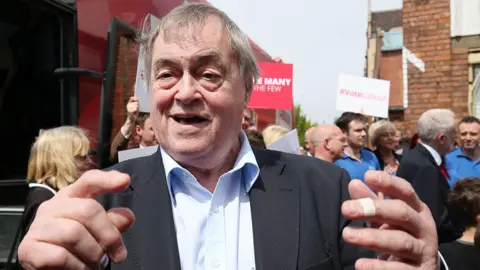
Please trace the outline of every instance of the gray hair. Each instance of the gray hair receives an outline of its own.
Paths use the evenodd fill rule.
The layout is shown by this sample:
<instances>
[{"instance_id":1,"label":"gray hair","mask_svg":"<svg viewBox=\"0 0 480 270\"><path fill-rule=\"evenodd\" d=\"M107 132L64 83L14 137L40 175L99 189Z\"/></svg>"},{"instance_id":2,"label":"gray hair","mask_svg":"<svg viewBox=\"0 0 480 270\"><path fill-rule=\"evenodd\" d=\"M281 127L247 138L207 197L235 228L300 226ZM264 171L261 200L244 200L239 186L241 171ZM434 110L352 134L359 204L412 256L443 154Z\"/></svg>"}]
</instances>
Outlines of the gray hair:
<instances>
[{"instance_id":1,"label":"gray hair","mask_svg":"<svg viewBox=\"0 0 480 270\"><path fill-rule=\"evenodd\" d=\"M368 133L370 141L373 146L378 146L379 140L382 135L386 133L391 134L396 132L397 130L394 124L391 122L387 120L381 120L371 124L369 128Z\"/></svg>"},{"instance_id":2,"label":"gray hair","mask_svg":"<svg viewBox=\"0 0 480 270\"><path fill-rule=\"evenodd\" d=\"M151 79L153 44L160 35L166 43L172 41L176 42L180 41L182 37L177 34L182 30L186 30L194 41L198 29L204 26L209 17L214 16L218 18L224 26L224 29L227 34L233 54L235 57L239 66L240 73L243 78L246 89L247 99L250 96L254 82L259 78L260 71L250 45L248 36L222 11L209 4L197 3L186 3L173 9L166 15L160 19L159 25L156 29L152 29L148 23L148 16L143 26L140 38L141 42L144 46L143 50L145 74L147 79L147 88L150 88Z\"/></svg>"},{"instance_id":3,"label":"gray hair","mask_svg":"<svg viewBox=\"0 0 480 270\"><path fill-rule=\"evenodd\" d=\"M423 113L420 117L418 121L418 135L421 141L428 143L433 141L437 135L437 134L442 133L447 134L451 132L455 127L455 114L451 110L447 109L432 109Z\"/></svg>"}]
</instances>

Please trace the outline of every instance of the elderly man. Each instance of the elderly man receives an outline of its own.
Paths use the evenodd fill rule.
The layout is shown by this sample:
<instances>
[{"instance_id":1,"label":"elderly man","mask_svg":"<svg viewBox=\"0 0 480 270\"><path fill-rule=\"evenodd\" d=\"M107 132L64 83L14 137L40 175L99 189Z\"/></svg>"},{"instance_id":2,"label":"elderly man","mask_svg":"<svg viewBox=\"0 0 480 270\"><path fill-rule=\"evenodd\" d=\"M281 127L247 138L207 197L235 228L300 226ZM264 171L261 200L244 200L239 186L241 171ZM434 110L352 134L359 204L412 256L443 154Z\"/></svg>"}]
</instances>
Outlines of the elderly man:
<instances>
[{"instance_id":1,"label":"elderly man","mask_svg":"<svg viewBox=\"0 0 480 270\"><path fill-rule=\"evenodd\" d=\"M448 179L448 174L445 168L443 156L452 150L456 135L455 115L451 110L445 109L432 109L422 114L418 121L418 134L421 141L415 148L404 156L401 161L397 171L397 176L401 177L409 181L413 186L422 201L426 203L431 211L437 226L439 243L455 241L460 235L461 236L455 221L449 214L447 207L447 198L449 190Z\"/></svg>"},{"instance_id":2,"label":"elderly man","mask_svg":"<svg viewBox=\"0 0 480 270\"><path fill-rule=\"evenodd\" d=\"M258 69L247 37L226 14L207 4L187 4L176 8L162 18L158 28L154 30L145 46L146 69L151 79L151 115L160 145L157 154L117 164L107 172L91 171L39 207L36 217L19 248L19 258L25 269L91 269L110 261L116 262L109 265L113 270L152 269L230 269L313 269L337 270L354 268L361 269L434 269L438 267L437 242L434 224L427 207L418 199L408 183L380 172L366 174L366 181L377 189L398 200L381 200L360 181L350 181L347 173L336 166L307 157L265 150L252 150L241 128L243 110L247 105ZM391 255L389 260L358 258L372 254L359 247L365 247ZM389 226L389 230L363 227L362 219ZM102 194L98 201L92 200Z\"/></svg>"},{"instance_id":3,"label":"elderly man","mask_svg":"<svg viewBox=\"0 0 480 270\"><path fill-rule=\"evenodd\" d=\"M324 160L332 163L336 160L343 157L344 150L347 145L346 137L342 130L336 126L327 124L323 124L316 127L313 131L311 136L313 149L313 157Z\"/></svg>"}]
</instances>

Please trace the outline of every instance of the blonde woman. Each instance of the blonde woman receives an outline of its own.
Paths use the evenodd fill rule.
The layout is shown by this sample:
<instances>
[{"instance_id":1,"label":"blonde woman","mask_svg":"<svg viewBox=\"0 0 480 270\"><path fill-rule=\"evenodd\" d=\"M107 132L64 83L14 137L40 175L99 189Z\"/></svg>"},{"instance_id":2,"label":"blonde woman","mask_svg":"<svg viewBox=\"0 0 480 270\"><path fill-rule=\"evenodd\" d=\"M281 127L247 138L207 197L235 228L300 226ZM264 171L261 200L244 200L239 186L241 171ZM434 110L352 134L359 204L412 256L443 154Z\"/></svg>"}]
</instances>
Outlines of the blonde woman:
<instances>
[{"instance_id":1,"label":"blonde woman","mask_svg":"<svg viewBox=\"0 0 480 270\"><path fill-rule=\"evenodd\" d=\"M390 122L386 120L381 120L371 124L369 128L369 134L370 144L374 147L375 151L374 152L379 162L380 169L385 171L391 174L395 175L402 156L395 153L395 148L397 144L396 135L396 127Z\"/></svg>"},{"instance_id":2,"label":"blonde woman","mask_svg":"<svg viewBox=\"0 0 480 270\"><path fill-rule=\"evenodd\" d=\"M90 143L86 133L82 129L70 126L64 126L56 128L45 130L41 133L32 146L28 166L27 181L30 187L30 192L27 198L24 215L27 221L24 228L27 230L35 215L37 208L42 202L51 198L59 190L73 183L84 172L92 168L93 163L88 154Z\"/></svg>"},{"instance_id":3,"label":"blonde woman","mask_svg":"<svg viewBox=\"0 0 480 270\"><path fill-rule=\"evenodd\" d=\"M271 125L264 129L262 133L266 147L267 147L271 144L276 141L289 132L289 130L281 126L275 125Z\"/></svg>"},{"instance_id":4,"label":"blonde woman","mask_svg":"<svg viewBox=\"0 0 480 270\"><path fill-rule=\"evenodd\" d=\"M88 154L90 145L86 132L79 128L70 126L63 126L57 128L42 130L33 145L31 149L28 165L27 180L30 190L26 200L22 220L16 235L15 239L22 238L28 230L35 217L37 210L41 203L50 199L54 196L57 191L71 184L77 180L82 173L94 167L94 165ZM8 264L9 264L16 249L16 243L14 243L9 257Z\"/></svg>"}]
</instances>

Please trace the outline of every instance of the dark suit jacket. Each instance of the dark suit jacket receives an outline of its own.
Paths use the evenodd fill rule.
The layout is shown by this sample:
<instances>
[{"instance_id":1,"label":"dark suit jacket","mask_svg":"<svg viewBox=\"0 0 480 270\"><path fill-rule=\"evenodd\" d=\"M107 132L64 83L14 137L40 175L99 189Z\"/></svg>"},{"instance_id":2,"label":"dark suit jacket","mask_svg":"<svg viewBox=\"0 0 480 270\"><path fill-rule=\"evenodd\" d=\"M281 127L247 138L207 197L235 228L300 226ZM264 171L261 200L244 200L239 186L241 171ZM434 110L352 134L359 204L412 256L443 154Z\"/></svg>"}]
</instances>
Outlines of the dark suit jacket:
<instances>
[{"instance_id":1,"label":"dark suit jacket","mask_svg":"<svg viewBox=\"0 0 480 270\"><path fill-rule=\"evenodd\" d=\"M287 154L273 151L256 149L255 154L260 170L260 174L249 194L251 207L255 252L256 270L296 270L331 270L352 269L357 258L374 256L373 252L348 245L341 240L342 229L350 223L341 215L340 208L343 201L349 199L347 187L350 179L346 171L328 163L304 156ZM152 155L120 163L108 169L124 172L131 176L131 185L124 193L106 195L99 199L106 209L121 206L130 208L136 216L136 222L123 236L128 252L128 259L120 264L111 264L112 270L152 269L180 269L179 255L170 198L160 151ZM351 225L363 226L364 222L351 222Z\"/></svg>"},{"instance_id":2,"label":"dark suit jacket","mask_svg":"<svg viewBox=\"0 0 480 270\"><path fill-rule=\"evenodd\" d=\"M449 213L447 206L447 200L449 189L448 183L441 171L434 158L426 148L419 143L415 148L403 156L396 175L410 182L420 198L430 209L437 226L437 230L440 243L449 242L458 239L461 235L458 225Z\"/></svg>"}]
</instances>

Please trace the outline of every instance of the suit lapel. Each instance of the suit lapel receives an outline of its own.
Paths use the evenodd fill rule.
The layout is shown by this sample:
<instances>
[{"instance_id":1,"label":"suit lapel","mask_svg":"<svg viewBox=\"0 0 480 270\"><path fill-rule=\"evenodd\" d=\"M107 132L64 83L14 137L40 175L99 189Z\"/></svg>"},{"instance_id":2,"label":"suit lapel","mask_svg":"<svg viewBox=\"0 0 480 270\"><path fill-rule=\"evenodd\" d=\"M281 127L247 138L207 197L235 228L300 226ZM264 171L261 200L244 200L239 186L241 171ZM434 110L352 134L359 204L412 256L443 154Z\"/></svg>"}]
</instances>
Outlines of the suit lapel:
<instances>
[{"instance_id":1,"label":"suit lapel","mask_svg":"<svg viewBox=\"0 0 480 270\"><path fill-rule=\"evenodd\" d=\"M250 199L254 239L256 267L260 270L279 269L297 269L297 264L299 237L299 206L300 202L299 193L299 184L294 175L289 174L285 164L281 160L282 154L278 152L270 152L255 150L255 154L260 170L260 174L254 185L250 191Z\"/></svg>"},{"instance_id":2,"label":"suit lapel","mask_svg":"<svg viewBox=\"0 0 480 270\"><path fill-rule=\"evenodd\" d=\"M139 259L135 263L139 269L180 269L180 264L177 240L172 210L170 195L167 185L164 168L160 151L157 151L148 161L144 163L144 167L137 170L139 179L131 186L135 195L133 199L133 210L136 216L136 222L130 230L129 239L133 246L133 249L139 251L134 255ZM151 168L156 168L153 172Z\"/></svg>"}]
</instances>

